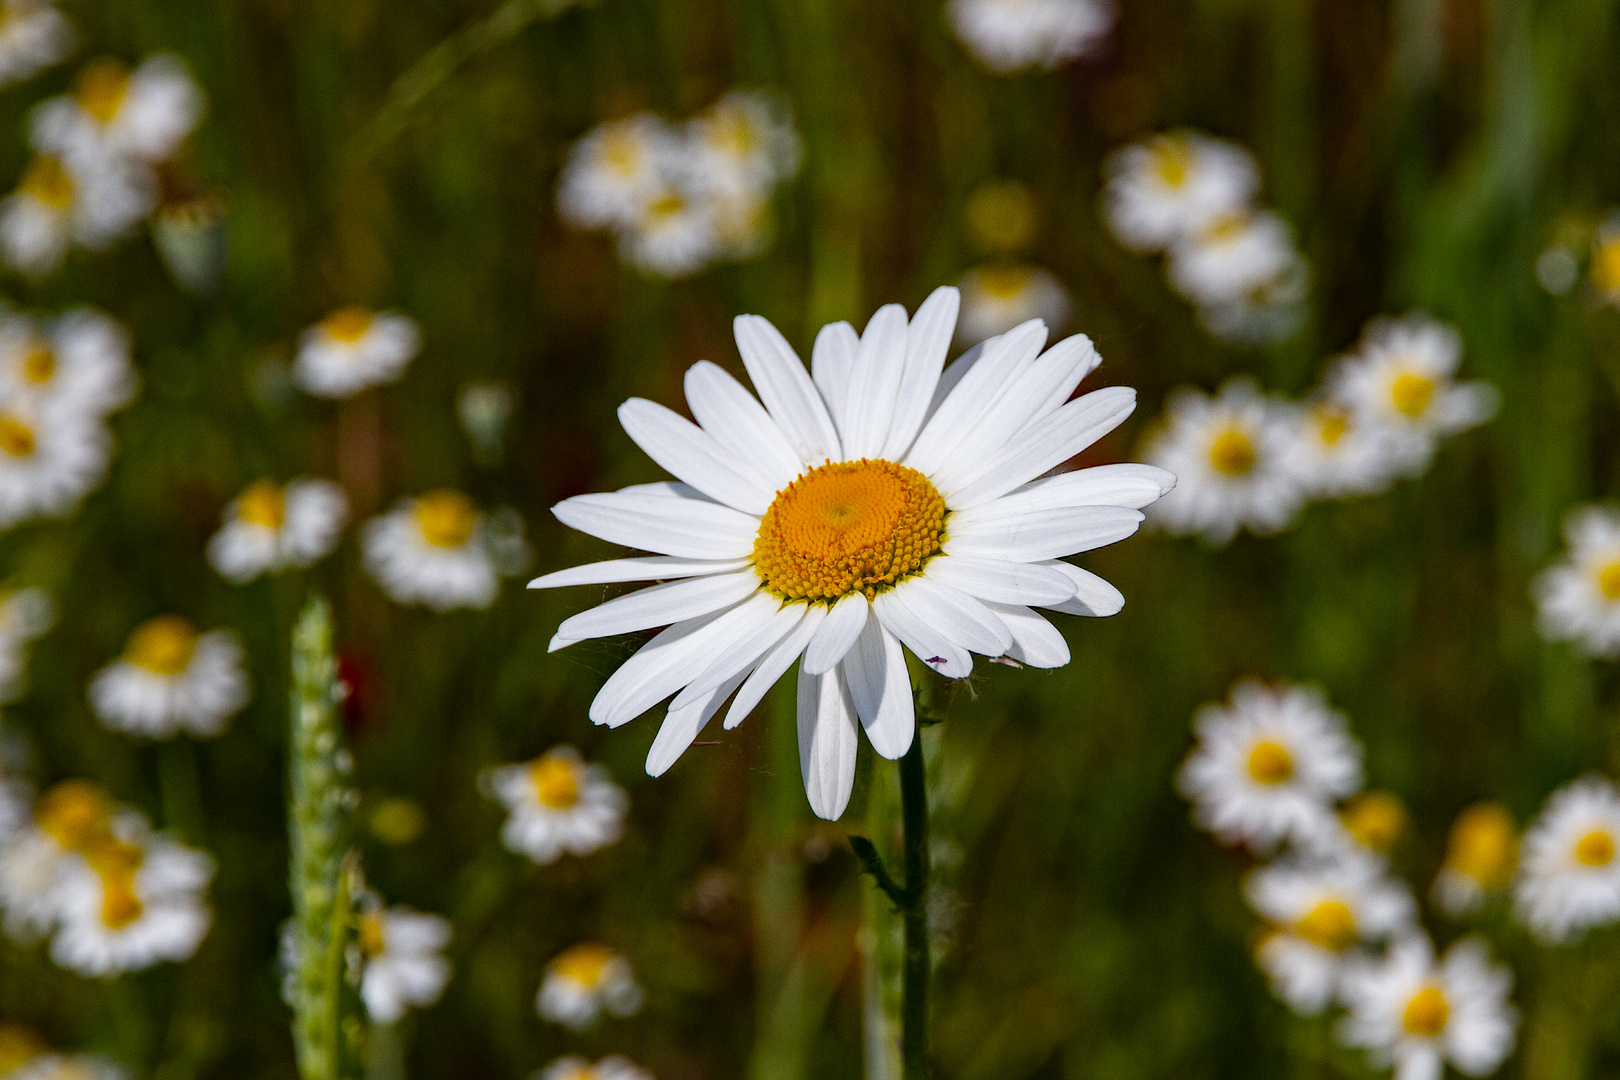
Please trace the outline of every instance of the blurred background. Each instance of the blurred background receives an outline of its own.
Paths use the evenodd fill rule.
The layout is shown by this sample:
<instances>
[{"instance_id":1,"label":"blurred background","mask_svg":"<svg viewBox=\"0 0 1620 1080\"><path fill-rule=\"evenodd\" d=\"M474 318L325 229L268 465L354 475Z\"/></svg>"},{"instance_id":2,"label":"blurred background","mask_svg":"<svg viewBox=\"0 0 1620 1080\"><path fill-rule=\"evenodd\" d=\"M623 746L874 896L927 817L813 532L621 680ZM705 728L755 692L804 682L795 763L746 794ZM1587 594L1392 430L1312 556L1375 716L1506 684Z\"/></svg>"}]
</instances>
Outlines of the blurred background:
<instances>
[{"instance_id":1,"label":"blurred background","mask_svg":"<svg viewBox=\"0 0 1620 1080\"><path fill-rule=\"evenodd\" d=\"M1130 0L1101 45L1052 72L992 74L954 36L940 0L608 0L563 10L478 0L63 1L82 43L72 60L0 95L0 175L23 173L28 112L92 57L178 53L206 94L209 109L171 181L220 199L229 250L213 296L179 289L146 234L70 260L44 282L7 274L4 295L29 310L93 303L131 329L143 391L114 421L117 454L107 480L73 515L0 534L4 576L51 591L60 612L4 722L26 738L34 784L87 776L217 862L213 929L190 962L99 981L57 969L41 947L0 943L0 1016L163 1079L295 1075L276 962L278 924L288 915L285 810L289 631L310 589L334 600L368 880L386 897L451 919L453 976L440 1001L401 1022L409 1076L522 1077L561 1053L626 1053L663 1080L863 1076L861 935L889 918L844 838L892 829L895 767L863 750L854 803L837 825L813 819L798 778L791 695L779 689L748 723L693 749L661 780L643 775L652 719L609 732L586 721L588 701L635 641L593 642L546 654L558 621L600 598L599 588L527 593L513 580L490 610L441 614L391 603L364 572L354 535L318 568L231 586L203 558L224 506L255 478L316 473L342 482L358 521L426 488L451 487L522 513L537 573L612 554L550 518L558 499L663 478L619 429L613 409L633 394L682 409L681 373L703 358L742 374L729 323L739 312L766 315L805 356L820 325L922 298L987 260L1018 258L1046 268L1069 294L1068 331L1091 334L1105 362L1088 384L1136 386L1139 413L1081 463L1130 460L1170 389L1249 372L1270 389L1302 395L1372 315L1424 309L1460 328L1466 376L1496 383L1505 403L1494 423L1446 443L1427 475L1378 496L1311 506L1288 533L1214 547L1150 534L1082 559L1128 597L1117 618L1057 620L1075 655L1063 670L1017 672L987 664L936 700L930 738L942 866L935 1031L940 1075L963 1080L1373 1076L1361 1057L1272 998L1251 957L1258 925L1239 889L1252 860L1195 831L1171 778L1191 744L1190 715L1244 674L1320 683L1366 745L1369 784L1399 795L1410 817L1392 865L1426 891L1459 808L1494 797L1525 821L1553 788L1588 770L1620 767L1615 671L1536 637L1529 581L1556 554L1565 511L1614 491L1620 314L1583 281L1555 295L1536 280L1537 257L1560 244L1579 265L1620 186L1617 6L1609 0ZM779 93L803 140L802 168L774 193L765 250L672 282L623 264L610 237L565 226L554 197L567 150L598 123L647 109L679 121L740 86ZM1216 342L1152 260L1121 248L1098 215L1103 156L1120 145L1185 125L1248 145L1260 163L1263 200L1292 224L1311 279L1300 331L1264 347ZM254 699L219 739L142 743L102 728L84 689L141 620L169 611L243 635ZM1575 948L1537 949L1499 913L1484 924L1518 979L1520 1046L1500 1075L1551 1080L1620 1074L1620 937L1611 928ZM479 771L562 743L605 765L633 801L623 841L541 867L501 847L502 808L478 792ZM399 382L336 404L295 393L287 379L300 332L345 303L403 310L420 322L424 349ZM537 1018L533 998L548 960L585 938L623 950L648 996L639 1014L577 1034ZM973 225L975 193L1012 180L1033 223L1021 235ZM503 386L515 404L509 423L469 434L455 403L472 382Z\"/></svg>"}]
</instances>

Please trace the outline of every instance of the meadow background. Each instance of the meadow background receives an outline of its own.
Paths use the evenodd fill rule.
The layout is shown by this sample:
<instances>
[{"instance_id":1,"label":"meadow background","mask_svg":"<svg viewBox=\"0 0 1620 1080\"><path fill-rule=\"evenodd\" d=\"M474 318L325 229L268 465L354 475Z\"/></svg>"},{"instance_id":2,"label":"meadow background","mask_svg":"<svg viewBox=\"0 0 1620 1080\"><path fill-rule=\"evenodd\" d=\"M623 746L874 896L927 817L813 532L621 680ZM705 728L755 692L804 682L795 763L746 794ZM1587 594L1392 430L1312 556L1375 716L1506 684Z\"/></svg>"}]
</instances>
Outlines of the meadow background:
<instances>
[{"instance_id":1,"label":"meadow background","mask_svg":"<svg viewBox=\"0 0 1620 1080\"><path fill-rule=\"evenodd\" d=\"M1149 534L1083 559L1129 598L1115 619L1059 619L1075 662L1050 674L985 665L942 701L930 737L953 902L934 1013L939 1074L954 1080L1370 1077L1361 1057L1273 999L1249 954L1258 925L1238 889L1249 860L1194 830L1171 777L1190 744L1190 713L1246 673L1321 683L1367 745L1369 783L1400 795L1413 822L1394 864L1426 891L1457 809L1492 796L1526 819L1553 788L1591 769L1620 769L1615 671L1536 637L1528 582L1557 552L1563 513L1614 491L1620 316L1581 289L1553 298L1534 279L1537 253L1572 235L1578 250L1620 190L1620 20L1613 0L1129 0L1104 56L1051 73L997 78L978 68L947 29L939 0L602 0L504 33L406 108L385 108L396 79L437 45L495 11L489 0L104 0L64 4L91 56L178 52L209 96L210 112L192 143L196 179L227 201L229 258L220 295L200 300L177 289L145 237L72 260L44 285L7 275L4 295L29 308L95 303L132 328L144 391L118 418L112 475L73 518L0 535L4 576L50 587L61 617L32 653L29 691L4 718L31 740L36 781L89 776L218 860L214 929L192 961L98 983L53 968L40 949L0 944L0 1014L163 1079L292 1077L292 1048L275 965L276 926L286 916L285 739L290 624L311 588L335 604L363 820L390 796L426 809L419 837L365 836L367 876L387 897L452 919L455 975L440 1003L407 1019L409 1076L522 1077L561 1052L628 1052L663 1080L861 1076L860 926L887 916L844 839L891 821L895 767L864 750L854 804L836 826L812 818L798 778L790 688L655 782L641 771L656 723L593 729L585 706L631 642L588 643L548 656L550 633L601 590L528 593L511 583L490 612L437 615L393 605L361 571L355 537L314 571L228 586L202 558L222 506L254 478L314 472L343 482L358 521L406 494L444 485L523 511L539 572L608 554L546 512L562 497L661 478L618 427L613 408L633 394L681 408L680 374L702 358L741 374L729 321L743 311L768 316L804 354L821 324L920 299L978 261L963 215L980 184L1016 178L1035 192L1041 223L1027 256L1058 274L1105 362L1088 384L1137 386L1139 414L1083 460L1129 460L1169 389L1249 371L1270 388L1301 394L1371 315L1422 308L1460 327L1466 376L1495 382L1505 399L1494 423L1446 443L1429 473L1384 495L1311 506L1293 531L1219 549ZM621 266L608 238L563 227L552 196L567 146L601 120L645 108L684 118L739 84L778 89L795 109L805 166L777 196L775 238L763 255L672 284ZM1149 259L1121 250L1098 218L1101 159L1111 147L1181 124L1245 142L1262 163L1265 199L1293 223L1313 274L1305 329L1264 350L1217 345ZM219 740L139 744L97 725L84 686L141 619L173 610L245 635L255 700ZM1519 980L1520 1048L1499 1075L1551 1080L1620 1073L1620 930L1543 950L1499 916L1487 929ZM627 838L598 854L539 868L499 846L500 807L477 792L477 772L563 742L606 764L634 798ZM426 347L399 384L337 406L293 393L284 375L301 328L346 302L398 307L421 321ZM532 999L546 960L581 937L622 947L649 995L641 1014L579 1037L537 1019ZM489 378L511 385L520 405L503 453L479 461L455 420L456 390ZM0 175L22 172L27 109L71 83L72 63L0 96Z\"/></svg>"}]
</instances>

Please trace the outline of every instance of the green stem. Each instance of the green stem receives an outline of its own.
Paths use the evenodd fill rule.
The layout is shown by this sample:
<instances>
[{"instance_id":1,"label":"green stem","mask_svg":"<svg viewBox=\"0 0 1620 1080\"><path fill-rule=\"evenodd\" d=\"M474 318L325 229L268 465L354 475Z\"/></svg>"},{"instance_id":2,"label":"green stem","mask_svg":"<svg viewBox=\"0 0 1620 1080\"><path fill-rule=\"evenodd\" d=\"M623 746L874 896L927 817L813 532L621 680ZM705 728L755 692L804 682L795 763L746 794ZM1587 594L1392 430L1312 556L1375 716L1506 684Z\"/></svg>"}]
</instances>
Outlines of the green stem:
<instances>
[{"instance_id":1,"label":"green stem","mask_svg":"<svg viewBox=\"0 0 1620 1080\"><path fill-rule=\"evenodd\" d=\"M902 1039L903 1080L923 1080L927 1075L927 1002L930 965L927 914L929 863L928 811L922 742L920 730L900 762L900 774L906 881L903 908L905 946L903 972Z\"/></svg>"}]
</instances>

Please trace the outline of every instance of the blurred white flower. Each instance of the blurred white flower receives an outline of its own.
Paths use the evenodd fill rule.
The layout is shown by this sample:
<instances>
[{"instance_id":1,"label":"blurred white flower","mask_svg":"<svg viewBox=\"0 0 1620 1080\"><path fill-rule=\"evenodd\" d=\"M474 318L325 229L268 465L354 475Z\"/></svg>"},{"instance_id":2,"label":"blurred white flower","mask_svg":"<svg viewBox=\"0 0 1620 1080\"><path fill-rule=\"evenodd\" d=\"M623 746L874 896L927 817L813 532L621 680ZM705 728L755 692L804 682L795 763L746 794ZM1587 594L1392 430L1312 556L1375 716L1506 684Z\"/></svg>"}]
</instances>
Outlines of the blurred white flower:
<instances>
[{"instance_id":1,"label":"blurred white flower","mask_svg":"<svg viewBox=\"0 0 1620 1080\"><path fill-rule=\"evenodd\" d=\"M306 393L323 398L347 398L364 390L398 380L421 348L421 333L414 319L391 310L377 313L361 307L351 306L337 309L319 323L303 331L291 376L295 385Z\"/></svg>"},{"instance_id":2,"label":"blurred white flower","mask_svg":"<svg viewBox=\"0 0 1620 1080\"><path fill-rule=\"evenodd\" d=\"M460 607L483 609L493 604L499 590L499 573L486 543L484 518L470 498L458 491L443 489L400 500L392 510L367 522L362 533L364 563L368 572L397 604L421 604L441 612Z\"/></svg>"},{"instance_id":3,"label":"blurred white flower","mask_svg":"<svg viewBox=\"0 0 1620 1080\"><path fill-rule=\"evenodd\" d=\"M1248 377L1232 377L1214 398L1190 387L1177 390L1169 398L1165 416L1144 451L1145 460L1176 475L1177 486L1147 512L1150 520L1174 535L1199 535L1213 545L1225 545L1242 528L1258 534L1275 533L1291 525L1303 502L1304 492L1288 462L1296 420L1294 407L1260 392Z\"/></svg>"},{"instance_id":4,"label":"blurred white flower","mask_svg":"<svg viewBox=\"0 0 1620 1080\"><path fill-rule=\"evenodd\" d=\"M1620 507L1597 504L1577 508L1567 516L1563 528L1568 549L1564 557L1537 576L1533 588L1538 610L1538 631L1549 640L1574 642L1584 653L1601 658L1620 658Z\"/></svg>"},{"instance_id":5,"label":"blurred white flower","mask_svg":"<svg viewBox=\"0 0 1620 1080\"><path fill-rule=\"evenodd\" d=\"M14 700L23 690L27 647L51 628L56 619L56 606L49 593L39 587L11 590L0 588L0 704Z\"/></svg>"},{"instance_id":6,"label":"blurred white flower","mask_svg":"<svg viewBox=\"0 0 1620 1080\"><path fill-rule=\"evenodd\" d=\"M1290 227L1277 215L1267 210L1233 212L1210 220L1202 226L1184 234L1170 249L1167 270L1172 285L1187 299L1201 305L1232 305L1280 280L1299 264Z\"/></svg>"},{"instance_id":7,"label":"blurred white flower","mask_svg":"<svg viewBox=\"0 0 1620 1080\"><path fill-rule=\"evenodd\" d=\"M533 1074L530 1080L654 1080L653 1075L633 1064L629 1059L619 1055L605 1057L593 1064L583 1057L569 1056L560 1058Z\"/></svg>"},{"instance_id":8,"label":"blurred white flower","mask_svg":"<svg viewBox=\"0 0 1620 1080\"><path fill-rule=\"evenodd\" d=\"M342 488L330 480L300 477L283 486L269 480L255 481L225 507L223 524L207 544L208 562L225 578L240 585L266 573L311 566L335 549L348 515L348 500Z\"/></svg>"},{"instance_id":9,"label":"blurred white flower","mask_svg":"<svg viewBox=\"0 0 1620 1080\"><path fill-rule=\"evenodd\" d=\"M41 154L28 165L17 189L0 201L0 250L7 264L24 275L38 279L57 270L71 247L76 244L92 250L102 250L124 236L152 210L156 201L156 185L145 171L114 160L81 162L71 165L60 156Z\"/></svg>"},{"instance_id":10,"label":"blurred white flower","mask_svg":"<svg viewBox=\"0 0 1620 1080\"><path fill-rule=\"evenodd\" d=\"M203 738L221 734L228 719L247 705L250 695L241 642L232 630L218 630L201 633L185 618L170 615L152 618L132 631L123 655L100 670L89 684L89 699L96 714L106 728L152 739L165 739L184 731Z\"/></svg>"},{"instance_id":11,"label":"blurred white flower","mask_svg":"<svg viewBox=\"0 0 1620 1080\"><path fill-rule=\"evenodd\" d=\"M1578 283L1580 268L1576 252L1563 243L1554 243L1545 248L1538 256L1534 264L1534 274L1539 285L1549 294L1555 296L1566 296Z\"/></svg>"},{"instance_id":12,"label":"blurred white flower","mask_svg":"<svg viewBox=\"0 0 1620 1080\"><path fill-rule=\"evenodd\" d=\"M130 1074L123 1066L101 1055L45 1053L35 1057L13 1072L5 1075L5 1080L129 1080Z\"/></svg>"},{"instance_id":13,"label":"blurred white flower","mask_svg":"<svg viewBox=\"0 0 1620 1080\"><path fill-rule=\"evenodd\" d=\"M1038 318L1055 330L1066 322L1070 308L1069 296L1062 284L1049 272L1039 267L1025 264L988 264L967 271L959 282L961 308L957 331L957 342L976 344L1005 333L1030 320Z\"/></svg>"},{"instance_id":14,"label":"blurred white flower","mask_svg":"<svg viewBox=\"0 0 1620 1080\"><path fill-rule=\"evenodd\" d=\"M1114 24L1115 12L1112 0L949 0L948 17L958 38L987 69L1003 75L1031 68L1050 70L1077 59L1096 54Z\"/></svg>"},{"instance_id":15,"label":"blurred white flower","mask_svg":"<svg viewBox=\"0 0 1620 1080\"><path fill-rule=\"evenodd\" d=\"M590 1029L605 1013L625 1018L639 1011L645 994L635 979L629 961L614 949L595 943L581 943L573 946L558 955L547 965L537 1000L537 1011L542 1018L578 1031Z\"/></svg>"},{"instance_id":16,"label":"blurred white flower","mask_svg":"<svg viewBox=\"0 0 1620 1080\"><path fill-rule=\"evenodd\" d=\"M1341 851L1324 858L1295 859L1270 865L1250 874L1244 890L1252 907L1274 926L1258 946L1257 961L1270 978L1275 993L1300 1015L1318 1015L1336 998L1345 962L1357 945L1380 942L1415 925L1416 907L1406 886L1386 874L1380 860L1360 852Z\"/></svg>"},{"instance_id":17,"label":"blurred white flower","mask_svg":"<svg viewBox=\"0 0 1620 1080\"><path fill-rule=\"evenodd\" d=\"M579 229L625 229L635 224L668 187L669 161L682 152L680 136L664 120L648 112L600 125L573 146L561 175L557 194L559 212L565 221Z\"/></svg>"},{"instance_id":18,"label":"blurred white flower","mask_svg":"<svg viewBox=\"0 0 1620 1080\"><path fill-rule=\"evenodd\" d=\"M1193 720L1198 741L1177 775L1177 789L1194 803L1194 821L1228 845L1242 843L1266 853L1286 839L1312 850L1326 850L1342 834L1332 804L1358 790L1362 783L1362 748L1350 733L1345 716L1331 708L1318 688L1285 684L1271 687L1248 678L1233 685L1228 705L1205 704Z\"/></svg>"},{"instance_id":19,"label":"blurred white flower","mask_svg":"<svg viewBox=\"0 0 1620 1080\"><path fill-rule=\"evenodd\" d=\"M65 59L73 47L75 37L71 23L47 0L5 0L0 5L0 88L26 80Z\"/></svg>"},{"instance_id":20,"label":"blurred white flower","mask_svg":"<svg viewBox=\"0 0 1620 1080\"><path fill-rule=\"evenodd\" d=\"M498 464L503 452L508 431L516 406L516 393L508 384L490 381L468 383L459 389L456 398L457 414L478 463L487 467Z\"/></svg>"},{"instance_id":21,"label":"blurred white flower","mask_svg":"<svg viewBox=\"0 0 1620 1080\"><path fill-rule=\"evenodd\" d=\"M80 307L48 320L15 314L0 316L0 401L17 403L30 408L60 408L65 414L91 416L100 419L130 403L139 386L131 361L131 343L127 331L115 321L94 309Z\"/></svg>"},{"instance_id":22,"label":"blurred white flower","mask_svg":"<svg viewBox=\"0 0 1620 1080\"><path fill-rule=\"evenodd\" d=\"M1481 802L1467 807L1453 823L1444 862L1435 880L1431 895L1436 905L1453 917L1461 917L1477 911L1488 896L1505 888L1512 879L1517 861L1518 840L1514 820L1505 807L1494 802Z\"/></svg>"},{"instance_id":23,"label":"blurred white flower","mask_svg":"<svg viewBox=\"0 0 1620 1080\"><path fill-rule=\"evenodd\" d=\"M384 908L374 893L363 896L358 936L362 964L361 993L369 1017L377 1024L393 1024L401 1019L409 1008L429 1006L438 1000L451 975L451 965L442 954L451 937L451 925L445 918L399 905Z\"/></svg>"},{"instance_id":24,"label":"blurred white flower","mask_svg":"<svg viewBox=\"0 0 1620 1080\"><path fill-rule=\"evenodd\" d=\"M1416 935L1393 944L1384 958L1359 958L1349 965L1343 981L1343 993L1350 1012L1339 1025L1340 1038L1348 1045L1366 1048L1375 1066L1395 1068L1395 1080L1439 1080L1447 1062L1466 1076L1482 1077L1494 1072L1513 1049L1518 1013L1508 1001L1513 975L1505 968L1492 963L1484 942L1468 937L1453 944L1437 964L1428 938Z\"/></svg>"},{"instance_id":25,"label":"blurred white flower","mask_svg":"<svg viewBox=\"0 0 1620 1080\"><path fill-rule=\"evenodd\" d=\"M1235 144L1183 129L1114 151L1105 161L1106 185L1103 212L1112 231L1122 245L1145 253L1163 250L1221 218L1244 212L1251 204L1259 184L1259 172L1250 153Z\"/></svg>"},{"instance_id":26,"label":"blurred white flower","mask_svg":"<svg viewBox=\"0 0 1620 1080\"><path fill-rule=\"evenodd\" d=\"M582 856L617 842L622 834L630 799L601 765L587 764L572 747L560 745L531 762L488 769L481 779L486 794L504 804L509 814L501 833L504 846L541 864L553 863L565 852Z\"/></svg>"},{"instance_id":27,"label":"blurred white flower","mask_svg":"<svg viewBox=\"0 0 1620 1080\"><path fill-rule=\"evenodd\" d=\"M100 419L55 402L32 402L0 399L0 530L31 518L65 516L76 508L82 499L104 479L112 454L111 438Z\"/></svg>"},{"instance_id":28,"label":"blurred white flower","mask_svg":"<svg viewBox=\"0 0 1620 1080\"><path fill-rule=\"evenodd\" d=\"M736 199L750 200L796 175L800 165L802 149L789 106L779 96L751 90L732 90L687 123L685 135L691 170L702 188Z\"/></svg>"},{"instance_id":29,"label":"blurred white flower","mask_svg":"<svg viewBox=\"0 0 1620 1080\"><path fill-rule=\"evenodd\" d=\"M51 99L38 106L33 115L33 140L35 148L81 165L121 160L151 166L168 160L197 126L205 107L205 99L180 59L167 53L148 57L133 72L115 60L101 59L88 64L78 78L74 94Z\"/></svg>"},{"instance_id":30,"label":"blurred white flower","mask_svg":"<svg viewBox=\"0 0 1620 1080\"><path fill-rule=\"evenodd\" d=\"M1290 257L1278 273L1238 296L1222 302L1200 305L1197 310L1199 322L1215 338L1229 343L1245 345L1262 345L1286 339L1298 331L1304 322L1310 274L1308 264L1297 252L1290 251Z\"/></svg>"},{"instance_id":31,"label":"blurred white flower","mask_svg":"<svg viewBox=\"0 0 1620 1080\"><path fill-rule=\"evenodd\" d=\"M1607 925L1620 919L1620 792L1607 779L1589 775L1554 792L1523 838L1520 868L1514 888L1516 913L1538 938L1550 943L1569 942L1591 927Z\"/></svg>"},{"instance_id":32,"label":"blurred white flower","mask_svg":"<svg viewBox=\"0 0 1620 1080\"><path fill-rule=\"evenodd\" d=\"M1362 422L1346 407L1328 399L1317 399L1294 411L1284 462L1307 497L1338 498L1385 491L1392 480L1393 466L1384 441L1376 429Z\"/></svg>"},{"instance_id":33,"label":"blurred white flower","mask_svg":"<svg viewBox=\"0 0 1620 1080\"><path fill-rule=\"evenodd\" d=\"M620 253L624 260L646 272L668 278L681 278L700 271L720 257L725 246L714 201L688 189L671 184L644 207L642 212L620 235Z\"/></svg>"}]
</instances>

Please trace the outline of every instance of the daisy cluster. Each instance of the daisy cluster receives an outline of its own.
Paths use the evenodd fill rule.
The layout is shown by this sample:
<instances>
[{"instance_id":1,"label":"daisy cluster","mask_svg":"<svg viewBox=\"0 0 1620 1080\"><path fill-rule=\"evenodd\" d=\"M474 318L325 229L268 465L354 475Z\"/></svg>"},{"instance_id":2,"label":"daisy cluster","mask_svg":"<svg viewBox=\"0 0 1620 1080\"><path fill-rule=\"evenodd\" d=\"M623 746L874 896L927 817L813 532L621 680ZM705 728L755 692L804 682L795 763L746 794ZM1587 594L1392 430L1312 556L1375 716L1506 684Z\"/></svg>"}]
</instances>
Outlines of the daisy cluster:
<instances>
[{"instance_id":1,"label":"daisy cluster","mask_svg":"<svg viewBox=\"0 0 1620 1080\"><path fill-rule=\"evenodd\" d=\"M130 1072L106 1057L94 1054L65 1053L54 1050L37 1031L19 1024L0 1022L0 1077L4 1080L128 1080Z\"/></svg>"},{"instance_id":2,"label":"daisy cluster","mask_svg":"<svg viewBox=\"0 0 1620 1080\"><path fill-rule=\"evenodd\" d=\"M1248 874L1244 894L1266 926L1255 953L1278 996L1300 1015L1318 1015L1334 1005L1345 1009L1335 1029L1344 1044L1365 1049L1374 1065L1393 1069L1397 1080L1438 1080L1447 1063L1468 1077L1493 1074L1513 1048L1518 1016L1509 1001L1512 973L1492 961L1484 941L1465 935L1437 956L1408 885L1391 874L1386 856L1398 836L1402 815L1398 801L1384 793L1362 793L1362 750L1343 715L1331 709L1319 689L1243 681L1234 686L1228 703L1203 706L1195 720L1197 743L1178 775L1178 787L1194 804L1194 820L1226 844L1241 845L1272 860ZM1488 803L1461 816L1433 894L1450 913L1465 914L1506 884L1513 868L1511 819Z\"/></svg>"},{"instance_id":3,"label":"daisy cluster","mask_svg":"<svg viewBox=\"0 0 1620 1080\"><path fill-rule=\"evenodd\" d=\"M769 200L774 189L798 174L801 144L787 106L773 94L738 89L725 95L703 112L679 125L648 112L601 124L573 146L558 182L557 203L562 219L578 229L608 229L618 237L620 257L646 273L669 278L687 277L721 261L747 258L759 252L769 239Z\"/></svg>"},{"instance_id":4,"label":"daisy cluster","mask_svg":"<svg viewBox=\"0 0 1620 1080\"><path fill-rule=\"evenodd\" d=\"M1240 343L1265 343L1290 337L1302 323L1309 278L1309 267L1296 249L1292 228L1277 213L1256 204L1260 172L1251 154L1239 145L1194 131L1178 129L1117 150L1105 160L1104 218L1119 243L1135 252L1166 254L1166 270L1172 288L1197 307L1201 324L1218 339Z\"/></svg>"},{"instance_id":5,"label":"daisy cluster","mask_svg":"<svg viewBox=\"0 0 1620 1080\"><path fill-rule=\"evenodd\" d=\"M1146 459L1175 473L1179 484L1151 513L1157 525L1175 535L1199 535L1212 545L1226 545L1242 528L1261 535L1288 529L1308 500L1344 498L1383 492L1399 479L1417 477L1428 469L1441 439L1488 421L1499 407L1499 394L1491 384L1456 380L1462 353L1460 337L1452 327L1419 313L1402 318L1377 317L1366 326L1357 349L1333 362L1319 388L1300 403L1262 392L1249 377L1231 377L1214 396L1189 387L1173 392L1144 452Z\"/></svg>"},{"instance_id":6,"label":"daisy cluster","mask_svg":"<svg viewBox=\"0 0 1620 1080\"><path fill-rule=\"evenodd\" d=\"M958 39L985 68L1001 76L1031 69L1052 70L1076 60L1096 55L1107 39L1117 17L1113 0L948 0L947 17Z\"/></svg>"}]
</instances>

